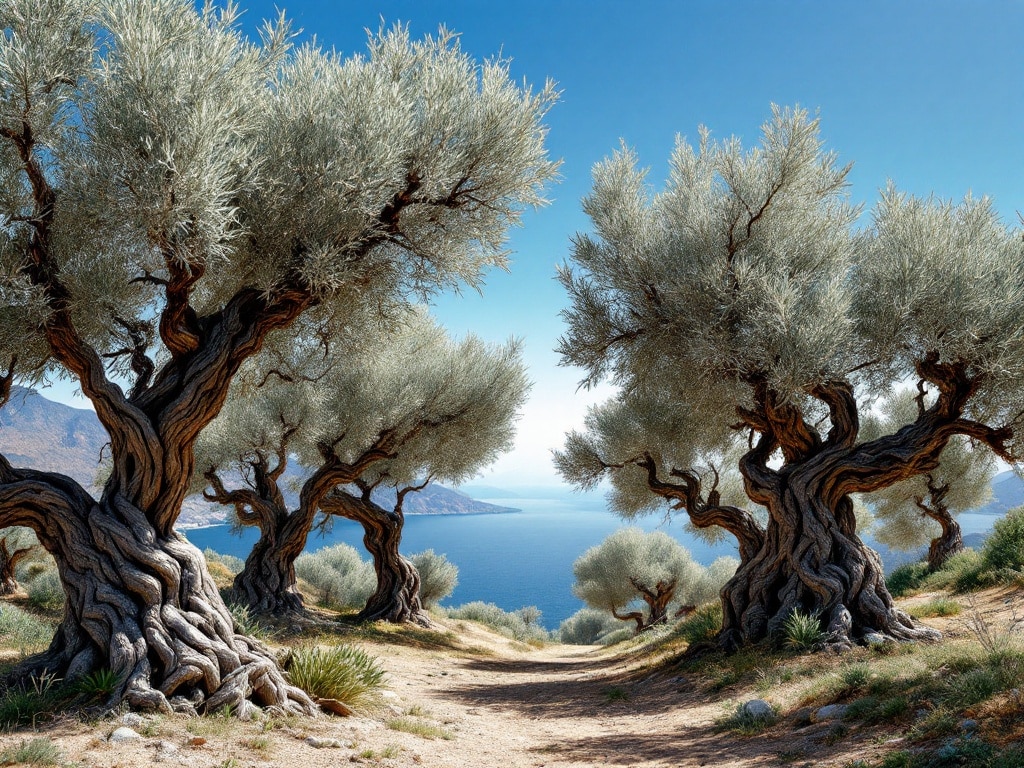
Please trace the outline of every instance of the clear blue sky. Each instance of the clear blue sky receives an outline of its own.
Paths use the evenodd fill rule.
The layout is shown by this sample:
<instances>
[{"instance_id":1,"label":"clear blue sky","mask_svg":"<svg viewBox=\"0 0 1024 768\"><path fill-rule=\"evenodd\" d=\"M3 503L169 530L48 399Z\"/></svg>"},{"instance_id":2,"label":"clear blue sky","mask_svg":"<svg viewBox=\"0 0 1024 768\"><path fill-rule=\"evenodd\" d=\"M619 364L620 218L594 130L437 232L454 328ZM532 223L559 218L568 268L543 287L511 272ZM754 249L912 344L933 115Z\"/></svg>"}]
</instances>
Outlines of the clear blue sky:
<instances>
[{"instance_id":1,"label":"clear blue sky","mask_svg":"<svg viewBox=\"0 0 1024 768\"><path fill-rule=\"evenodd\" d=\"M853 199L871 204L888 178L904 191L958 198L970 191L991 196L1008 223L1024 208L1024 3L1017 1L789 2L612 2L608 0L486 2L423 0L240 0L247 28L283 7L303 32L344 53L365 51L366 30L405 21L415 36L436 32L440 23L461 34L463 48L480 59L500 53L513 59L513 76L538 85L549 77L558 83L563 97L550 114L549 152L563 161L562 182L548 191L553 204L526 217L509 242L514 252L511 272L491 274L483 294L440 299L436 313L456 334L472 330L492 340L524 336L535 389L521 422L518 448L486 474L481 482L504 485L557 483L548 452L559 445L565 429L579 424L586 404L608 393L574 393L580 371L559 368L552 349L562 328L558 315L566 297L553 278L556 264L566 259L571 235L588 227L578 203L589 187L591 167L625 140L651 169L651 183L661 185L677 133L694 138L703 123L717 136L736 135L753 144L773 102L819 110L826 142L846 162L855 162L851 177Z\"/></svg>"}]
</instances>

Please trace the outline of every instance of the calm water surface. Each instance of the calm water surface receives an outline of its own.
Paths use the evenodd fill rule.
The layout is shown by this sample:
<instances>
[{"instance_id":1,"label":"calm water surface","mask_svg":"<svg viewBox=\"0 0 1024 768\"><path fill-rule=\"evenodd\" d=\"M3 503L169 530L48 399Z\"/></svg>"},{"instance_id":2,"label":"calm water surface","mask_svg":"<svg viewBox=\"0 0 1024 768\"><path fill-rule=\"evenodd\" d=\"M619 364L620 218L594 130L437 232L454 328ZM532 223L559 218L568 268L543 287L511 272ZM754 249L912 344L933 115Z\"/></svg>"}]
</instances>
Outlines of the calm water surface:
<instances>
[{"instance_id":1,"label":"calm water surface","mask_svg":"<svg viewBox=\"0 0 1024 768\"><path fill-rule=\"evenodd\" d=\"M551 499L519 498L491 498L481 499L498 505L520 508L521 512L491 515L413 515L406 518L403 552L414 553L429 549L444 554L459 567L459 586L443 604L456 605L477 600L494 603L506 611L532 604L542 610L542 624L555 629L560 622L584 606L572 593L572 564L580 555L626 523L606 510L604 500L599 497L568 497ZM731 536L718 545L709 545L684 531L682 515L666 523L661 516L651 516L634 523L645 530L663 530L678 539L704 566L723 555L736 556L736 547ZM227 525L184 531L195 545L244 558L257 540L258 531L250 528L234 536ZM309 552L344 541L365 556L360 525L340 518L326 536L312 534L306 548ZM966 513L958 517L966 534L987 532L997 518L991 515ZM881 552L887 562L892 553Z\"/></svg>"}]
</instances>

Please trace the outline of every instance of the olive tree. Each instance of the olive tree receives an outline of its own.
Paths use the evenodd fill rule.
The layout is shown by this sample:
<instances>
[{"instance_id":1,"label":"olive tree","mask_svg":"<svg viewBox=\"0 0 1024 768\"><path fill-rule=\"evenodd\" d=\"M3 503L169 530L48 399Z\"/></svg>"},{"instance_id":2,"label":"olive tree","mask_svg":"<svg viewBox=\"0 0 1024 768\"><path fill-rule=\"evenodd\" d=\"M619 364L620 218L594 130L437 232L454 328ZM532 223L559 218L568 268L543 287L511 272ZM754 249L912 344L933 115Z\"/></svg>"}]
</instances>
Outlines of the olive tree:
<instances>
[{"instance_id":1,"label":"olive tree","mask_svg":"<svg viewBox=\"0 0 1024 768\"><path fill-rule=\"evenodd\" d=\"M304 612L296 583L294 562L304 548L319 511L355 520L364 528L364 542L373 559L378 586L359 617L429 624L419 598L419 577L413 564L399 553L404 518L402 505L408 493L422 489L427 478L460 483L510 447L517 413L529 389L517 342L491 347L472 335L456 343L421 310L378 338L349 345L336 344L315 377L300 379L307 353L299 352L300 365L272 354L243 373L225 408L200 439L196 468L208 499L234 506L238 524L259 526L260 537L234 582L235 598L257 613L279 616ZM281 482L292 456L298 462L298 505L289 509ZM387 510L371 497L374 488L395 487L396 502ZM229 489L221 474L234 469L242 481Z\"/></svg>"},{"instance_id":2,"label":"olive tree","mask_svg":"<svg viewBox=\"0 0 1024 768\"><path fill-rule=\"evenodd\" d=\"M943 450L937 467L868 495L866 500L878 525L872 529L872 535L886 546L908 551L928 543L927 560L930 570L938 570L948 558L964 550L962 531L955 517L959 513L984 504L991 498L991 483L996 471L995 457L991 451L973 444L964 437L954 435ZM920 394L910 390L901 390L886 401L877 416L872 415L865 419L861 432L866 435L879 435L892 432L913 419Z\"/></svg>"},{"instance_id":3,"label":"olive tree","mask_svg":"<svg viewBox=\"0 0 1024 768\"><path fill-rule=\"evenodd\" d=\"M573 588L574 594L592 607L609 611L616 618L623 621L635 621L637 633L667 621L670 604L688 602L692 587L700 581L702 568L678 542L666 533L658 531L647 533L638 528L624 528L612 534L600 544L585 551L574 563L573 570L576 581Z\"/></svg>"},{"instance_id":4,"label":"olive tree","mask_svg":"<svg viewBox=\"0 0 1024 768\"><path fill-rule=\"evenodd\" d=\"M256 42L239 32L235 5L197 7L191 0L11 0L0 5L0 272L6 320L21 328L0 359L41 343L46 353L41 371L74 378L110 436L111 470L98 499L62 475L17 470L0 461L0 525L30 526L56 561L69 600L50 650L22 665L17 674L42 669L71 681L99 668L111 669L119 681L110 702L163 711L233 707L243 717L259 704L310 712L314 702L286 682L271 653L236 628L198 551L173 530L194 471L196 438L221 410L234 375L271 334L317 308L332 308L343 326L345 310L367 304L400 309L400 298L462 285L479 286L486 268L505 265L504 234L525 207L540 203L542 187L556 171L545 155L542 117L555 96L550 86L537 93L511 82L504 61L476 64L449 33L415 42L400 28L370 38L368 53L347 58L311 44L294 48L284 20L266 25Z\"/></svg>"},{"instance_id":5,"label":"olive tree","mask_svg":"<svg viewBox=\"0 0 1024 768\"><path fill-rule=\"evenodd\" d=\"M1024 245L1019 233L1002 224L989 199L968 198L959 204L909 197L888 186L863 227L846 193L847 170L823 146L817 123L801 111L778 109L764 127L760 146L745 151L737 138L716 143L703 129L697 148L680 139L672 158L667 188L652 195L632 153L624 149L595 168L593 192L583 201L595 232L576 236L570 264L560 274L571 300L559 349L564 363L583 367L588 385L610 376L627 393L666 392L666 419L680 409L698 434L736 427L748 446L737 464L748 498L769 512L762 540L723 591L724 625L719 640L726 648L776 635L795 610L819 614L834 648L844 648L871 631L902 640L937 638L896 607L886 589L880 560L858 537L852 494L873 492L937 468L944 448L958 434L1012 462L1020 421L1024 362ZM859 433L863 405L909 378L931 395L893 432L869 440ZM682 495L693 487L685 464L666 476L656 462L646 464L651 490L670 483ZM593 467L621 462L591 455Z\"/></svg>"}]
</instances>

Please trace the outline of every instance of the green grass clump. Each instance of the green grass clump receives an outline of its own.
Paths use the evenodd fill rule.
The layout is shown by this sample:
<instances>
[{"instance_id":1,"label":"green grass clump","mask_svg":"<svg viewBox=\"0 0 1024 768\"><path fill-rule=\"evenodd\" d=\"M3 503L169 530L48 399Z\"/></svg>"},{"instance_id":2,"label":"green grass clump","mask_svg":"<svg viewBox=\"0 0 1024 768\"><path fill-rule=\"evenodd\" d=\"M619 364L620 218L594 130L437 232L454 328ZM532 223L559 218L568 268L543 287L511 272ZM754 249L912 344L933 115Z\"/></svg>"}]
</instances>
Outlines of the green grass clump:
<instances>
[{"instance_id":1,"label":"green grass clump","mask_svg":"<svg viewBox=\"0 0 1024 768\"><path fill-rule=\"evenodd\" d=\"M413 734L426 739L438 739L451 740L455 737L450 731L420 719L409 717L400 717L388 721L386 725L389 729Z\"/></svg>"},{"instance_id":2,"label":"green grass clump","mask_svg":"<svg viewBox=\"0 0 1024 768\"><path fill-rule=\"evenodd\" d=\"M24 741L17 745L5 748L0 754L0 765L22 765L45 766L59 765L61 761L61 753L59 747L48 737L38 737L28 741Z\"/></svg>"},{"instance_id":3,"label":"green grass clump","mask_svg":"<svg viewBox=\"0 0 1024 768\"><path fill-rule=\"evenodd\" d=\"M717 722L715 730L732 732L739 735L748 736L759 734L776 723L779 716L774 712L769 716L756 717L750 714L743 705L739 705L732 714Z\"/></svg>"},{"instance_id":4,"label":"green grass clump","mask_svg":"<svg viewBox=\"0 0 1024 768\"><path fill-rule=\"evenodd\" d=\"M307 646L293 650L287 664L288 675L291 682L316 697L337 700L351 706L365 702L369 697L382 687L384 674L376 659L357 647L343 644L326 648Z\"/></svg>"},{"instance_id":5,"label":"green grass clump","mask_svg":"<svg viewBox=\"0 0 1024 768\"><path fill-rule=\"evenodd\" d=\"M676 626L673 632L673 636L686 640L689 645L693 645L713 639L722 627L723 615L721 602L707 604L699 608Z\"/></svg>"},{"instance_id":6,"label":"green grass clump","mask_svg":"<svg viewBox=\"0 0 1024 768\"><path fill-rule=\"evenodd\" d=\"M802 651L810 650L823 643L826 638L826 633L822 630L819 617L814 614L806 614L796 609L787 618L782 626L785 638L785 646L791 649Z\"/></svg>"},{"instance_id":7,"label":"green grass clump","mask_svg":"<svg viewBox=\"0 0 1024 768\"><path fill-rule=\"evenodd\" d=\"M35 616L13 605L5 603L0 606L0 644L9 647L14 647L24 654L34 653L43 650L49 645L54 633L54 625Z\"/></svg>"},{"instance_id":8,"label":"green grass clump","mask_svg":"<svg viewBox=\"0 0 1024 768\"><path fill-rule=\"evenodd\" d=\"M945 617L957 615L962 612L962 607L959 602L953 599L944 597L940 597L910 609L910 614L916 618Z\"/></svg>"},{"instance_id":9,"label":"green grass clump","mask_svg":"<svg viewBox=\"0 0 1024 768\"><path fill-rule=\"evenodd\" d=\"M260 623L257 619L251 612L248 607L237 603L228 602L227 607L233 618L236 630L243 634L262 640L266 640L272 638L275 633Z\"/></svg>"},{"instance_id":10,"label":"green grass clump","mask_svg":"<svg viewBox=\"0 0 1024 768\"><path fill-rule=\"evenodd\" d=\"M506 636L525 643L542 643L550 640L550 636L545 629L534 621L524 621L525 614L521 611L506 612L491 602L474 601L458 607L446 609L446 614L449 618L479 622Z\"/></svg>"},{"instance_id":11,"label":"green grass clump","mask_svg":"<svg viewBox=\"0 0 1024 768\"><path fill-rule=\"evenodd\" d=\"M65 593L56 569L46 569L27 580L24 586L28 596L28 601L30 605L41 610L57 610L64 605Z\"/></svg>"},{"instance_id":12,"label":"green grass clump","mask_svg":"<svg viewBox=\"0 0 1024 768\"><path fill-rule=\"evenodd\" d=\"M896 568L886 579L886 585L890 593L895 597L904 596L919 590L931 573L927 562L918 562L905 564Z\"/></svg>"},{"instance_id":13,"label":"green grass clump","mask_svg":"<svg viewBox=\"0 0 1024 768\"><path fill-rule=\"evenodd\" d=\"M69 705L75 694L61 685L61 681L52 675L43 674L38 676L32 676L18 685L7 689L0 697L0 728L6 729L28 724L35 725L42 719L52 717L55 712Z\"/></svg>"},{"instance_id":14,"label":"green grass clump","mask_svg":"<svg viewBox=\"0 0 1024 768\"><path fill-rule=\"evenodd\" d=\"M958 593L964 593L979 590L993 583L991 574L987 572L983 559L980 553L970 548L947 559L940 570L931 575L927 583L929 587L934 587L948 589Z\"/></svg>"},{"instance_id":15,"label":"green grass clump","mask_svg":"<svg viewBox=\"0 0 1024 768\"><path fill-rule=\"evenodd\" d=\"M120 682L120 676L108 668L104 668L88 674L78 680L74 687L75 691L91 700L104 699L110 696L118 686Z\"/></svg>"}]
</instances>

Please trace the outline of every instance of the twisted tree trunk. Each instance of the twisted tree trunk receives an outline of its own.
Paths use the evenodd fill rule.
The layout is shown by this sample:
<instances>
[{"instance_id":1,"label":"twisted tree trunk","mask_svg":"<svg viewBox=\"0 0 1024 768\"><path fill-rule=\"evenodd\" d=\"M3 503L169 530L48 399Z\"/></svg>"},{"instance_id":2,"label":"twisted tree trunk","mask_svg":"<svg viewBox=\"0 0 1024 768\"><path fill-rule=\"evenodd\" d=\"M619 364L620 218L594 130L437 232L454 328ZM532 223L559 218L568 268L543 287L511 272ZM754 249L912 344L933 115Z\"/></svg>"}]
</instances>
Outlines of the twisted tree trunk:
<instances>
[{"instance_id":1,"label":"twisted tree trunk","mask_svg":"<svg viewBox=\"0 0 1024 768\"><path fill-rule=\"evenodd\" d=\"M926 478L929 495L927 502L923 497L915 497L915 503L923 515L937 522L941 528L941 534L930 542L927 558L929 570L933 572L940 569L948 558L963 551L964 545L961 528L944 502L949 490L949 484L937 485L932 475L928 474Z\"/></svg>"},{"instance_id":2,"label":"twisted tree trunk","mask_svg":"<svg viewBox=\"0 0 1024 768\"><path fill-rule=\"evenodd\" d=\"M361 620L370 621L381 620L393 623L411 622L428 628L432 624L420 601L420 576L414 565L399 553L405 517L401 508L407 493L425 486L400 490L394 510L389 511L372 501L370 488L365 486L361 498L339 490L328 495L320 505L327 514L334 514L360 523L364 531L364 545L372 556L377 580L377 587L357 617Z\"/></svg>"},{"instance_id":3,"label":"twisted tree trunk","mask_svg":"<svg viewBox=\"0 0 1024 768\"><path fill-rule=\"evenodd\" d=\"M753 381L755 408L739 410L746 424L762 436L740 464L749 497L770 511L765 540L757 555L743 564L723 590L724 623L719 640L727 648L778 636L784 622L795 609L818 615L827 634L827 646L842 650L872 632L896 640L938 640L941 633L919 624L895 606L885 584L880 558L857 537L850 494L870 492L935 469L945 446L954 434L966 435L986 445L1005 458L1012 458L1004 445L1013 433L1007 428L993 428L961 417L978 384L960 364L940 363L937 355L930 355L917 366L921 378L918 419L897 432L865 443L857 443L858 413L852 387L844 381L822 384L809 393L829 408L831 429L823 439L793 403L781 401L762 382ZM935 385L939 396L930 408L925 407L925 380ZM769 459L777 449L783 454L783 467L770 468Z\"/></svg>"},{"instance_id":4,"label":"twisted tree trunk","mask_svg":"<svg viewBox=\"0 0 1024 768\"><path fill-rule=\"evenodd\" d=\"M261 536L246 559L243 569L236 576L233 582L231 598L254 614L276 617L308 618L308 613L298 588L294 564L296 557L279 546L280 536L284 531L278 531L276 536Z\"/></svg>"},{"instance_id":5,"label":"twisted tree trunk","mask_svg":"<svg viewBox=\"0 0 1024 768\"><path fill-rule=\"evenodd\" d=\"M824 467L809 467L792 473L776 498L768 504L770 519L764 544L755 557L743 564L722 591L724 614L720 644L729 648L766 639L781 640L784 621L796 610L818 616L827 637L826 644L836 650L845 649L871 632L897 640L937 640L940 633L916 623L910 616L896 608L885 584L883 568L879 556L865 545L856 533L852 501L844 494L832 503L835 494L824 487L835 482Z\"/></svg>"},{"instance_id":6,"label":"twisted tree trunk","mask_svg":"<svg viewBox=\"0 0 1024 768\"><path fill-rule=\"evenodd\" d=\"M251 486L227 491L215 469L204 472L210 488L203 493L206 498L235 508L236 519L240 525L259 527L260 537L233 583L232 598L255 614L275 618L288 618L304 623L314 619L305 606L297 584L295 562L305 548L317 512L332 488L352 482L373 463L389 456L381 446L383 439L377 441L351 464L340 461L329 446L323 446L323 464L303 483L298 508L289 512L278 482L286 469L288 439L298 428L287 430L277 451L276 464L272 469L266 456L258 452L248 461L251 471Z\"/></svg>"},{"instance_id":7,"label":"twisted tree trunk","mask_svg":"<svg viewBox=\"0 0 1024 768\"><path fill-rule=\"evenodd\" d=\"M304 692L288 684L268 648L237 631L198 550L175 532L159 533L139 509L117 496L96 502L72 480L55 474L11 469L7 464L0 473L0 512L4 521L33 528L43 547L55 558L66 594L65 613L48 650L23 662L11 675L12 681L45 670L70 682L98 669L111 669L120 681L107 704L126 703L135 708L159 711L212 711L229 706L242 718L251 715L256 704L299 713L314 713L317 708Z\"/></svg>"},{"instance_id":8,"label":"twisted tree trunk","mask_svg":"<svg viewBox=\"0 0 1024 768\"><path fill-rule=\"evenodd\" d=\"M956 520L947 511L945 515L928 515L940 524L942 530L941 535L931 541L927 556L927 560L930 572L940 570L949 558L963 551L965 547L961 528Z\"/></svg>"},{"instance_id":9,"label":"twisted tree trunk","mask_svg":"<svg viewBox=\"0 0 1024 768\"><path fill-rule=\"evenodd\" d=\"M6 596L16 593L19 588L15 575L17 564L33 551L33 547L24 547L10 552L8 538L0 539L0 596Z\"/></svg>"}]
</instances>

